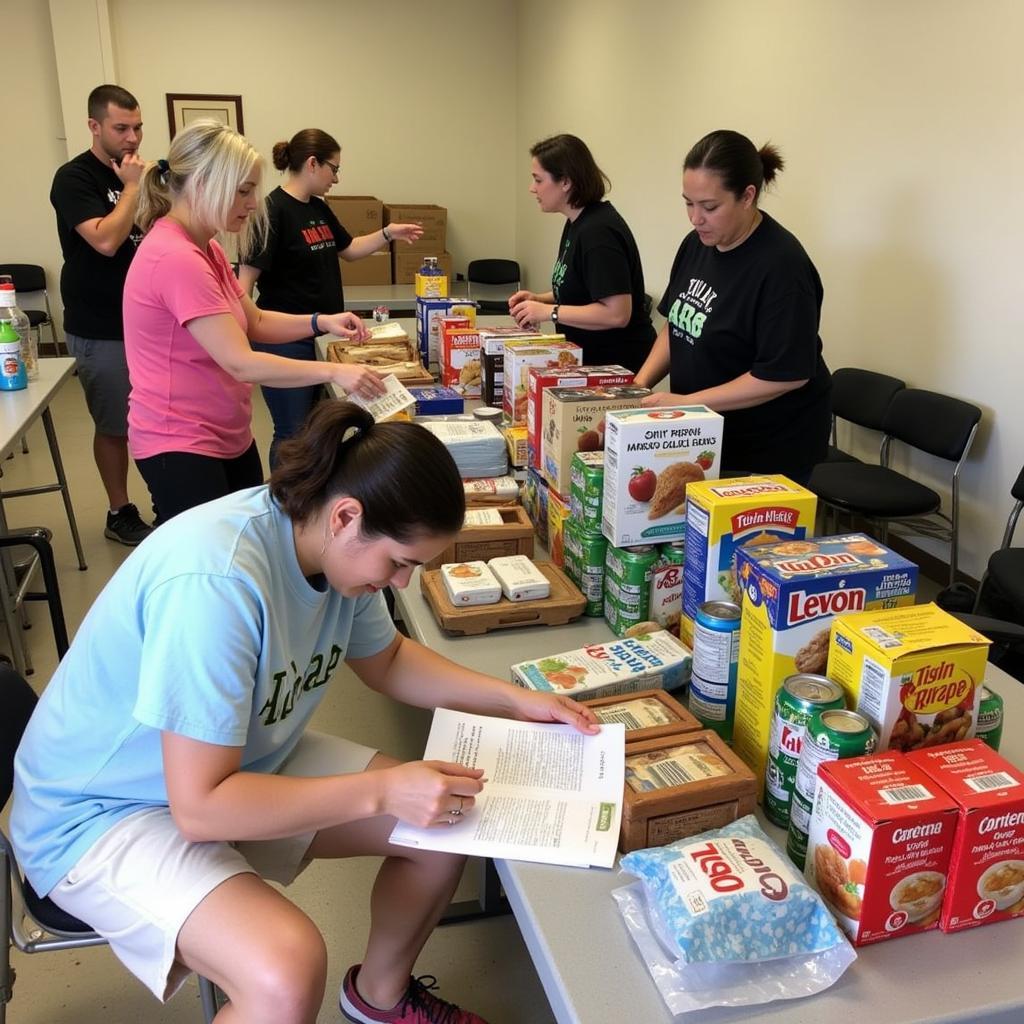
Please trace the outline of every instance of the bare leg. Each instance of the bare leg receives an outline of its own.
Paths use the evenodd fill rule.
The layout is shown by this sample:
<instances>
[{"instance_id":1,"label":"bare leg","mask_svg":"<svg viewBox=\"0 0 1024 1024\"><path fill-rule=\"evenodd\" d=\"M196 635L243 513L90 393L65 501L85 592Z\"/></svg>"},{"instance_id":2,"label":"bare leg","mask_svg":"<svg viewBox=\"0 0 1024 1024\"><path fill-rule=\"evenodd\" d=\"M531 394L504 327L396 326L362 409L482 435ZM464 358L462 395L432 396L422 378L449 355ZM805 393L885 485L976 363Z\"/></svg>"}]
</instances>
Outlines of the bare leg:
<instances>
[{"instance_id":1,"label":"bare leg","mask_svg":"<svg viewBox=\"0 0 1024 1024\"><path fill-rule=\"evenodd\" d=\"M107 496L110 510L115 511L128 503L127 480L129 457L128 453L127 438L101 434L97 432L94 436L93 448L95 461Z\"/></svg>"}]
</instances>

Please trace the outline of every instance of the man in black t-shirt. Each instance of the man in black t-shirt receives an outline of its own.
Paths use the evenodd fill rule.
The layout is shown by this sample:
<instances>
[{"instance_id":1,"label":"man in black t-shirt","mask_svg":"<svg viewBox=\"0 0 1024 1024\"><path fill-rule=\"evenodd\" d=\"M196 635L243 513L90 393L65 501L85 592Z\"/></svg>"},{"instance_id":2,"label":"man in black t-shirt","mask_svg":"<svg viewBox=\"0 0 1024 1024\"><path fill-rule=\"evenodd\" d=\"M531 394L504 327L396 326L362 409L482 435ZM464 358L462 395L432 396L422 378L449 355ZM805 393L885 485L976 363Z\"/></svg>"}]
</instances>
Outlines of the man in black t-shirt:
<instances>
[{"instance_id":1,"label":"man in black t-shirt","mask_svg":"<svg viewBox=\"0 0 1024 1024\"><path fill-rule=\"evenodd\" d=\"M127 409L129 384L123 337L122 292L128 269L142 235L134 223L139 182L146 165L137 152L142 138L142 120L137 100L127 91L115 85L100 85L89 94L88 119L93 145L57 170L49 198L55 210L64 263L60 281L67 349L75 356L88 407L95 426L93 454L109 501L104 536L129 546L137 545L151 532L128 497Z\"/></svg>"}]
</instances>

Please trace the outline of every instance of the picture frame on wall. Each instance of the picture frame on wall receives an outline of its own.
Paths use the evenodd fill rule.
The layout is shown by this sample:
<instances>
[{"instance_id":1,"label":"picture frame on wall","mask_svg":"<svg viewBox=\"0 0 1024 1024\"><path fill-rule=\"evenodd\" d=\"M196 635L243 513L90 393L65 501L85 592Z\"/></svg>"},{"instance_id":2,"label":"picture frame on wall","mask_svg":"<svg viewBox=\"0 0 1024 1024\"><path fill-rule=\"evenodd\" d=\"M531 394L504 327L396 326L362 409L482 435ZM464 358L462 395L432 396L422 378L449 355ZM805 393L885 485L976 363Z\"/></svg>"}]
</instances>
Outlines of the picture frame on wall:
<instances>
[{"instance_id":1,"label":"picture frame on wall","mask_svg":"<svg viewBox=\"0 0 1024 1024\"><path fill-rule=\"evenodd\" d=\"M172 140L178 131L194 121L202 119L212 119L228 125L240 133L244 133L242 109L242 99L240 95L191 94L170 94L166 94L170 136Z\"/></svg>"}]
</instances>

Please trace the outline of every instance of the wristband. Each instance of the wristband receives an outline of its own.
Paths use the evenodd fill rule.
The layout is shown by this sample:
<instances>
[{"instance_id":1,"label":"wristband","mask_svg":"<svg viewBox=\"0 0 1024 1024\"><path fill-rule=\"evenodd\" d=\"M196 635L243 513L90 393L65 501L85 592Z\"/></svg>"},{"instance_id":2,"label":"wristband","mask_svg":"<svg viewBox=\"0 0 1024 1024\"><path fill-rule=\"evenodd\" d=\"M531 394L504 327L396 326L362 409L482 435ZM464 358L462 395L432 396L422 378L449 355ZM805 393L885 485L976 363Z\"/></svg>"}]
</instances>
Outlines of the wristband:
<instances>
[{"instance_id":1,"label":"wristband","mask_svg":"<svg viewBox=\"0 0 1024 1024\"><path fill-rule=\"evenodd\" d=\"M551 314L550 318L553 323L557 324L560 305L557 303L553 305Z\"/></svg>"},{"instance_id":2,"label":"wristband","mask_svg":"<svg viewBox=\"0 0 1024 1024\"><path fill-rule=\"evenodd\" d=\"M385 226L381 229L384 240L389 243L393 240L387 229L387 226Z\"/></svg>"},{"instance_id":3,"label":"wristband","mask_svg":"<svg viewBox=\"0 0 1024 1024\"><path fill-rule=\"evenodd\" d=\"M328 332L322 332L319 330L318 323L320 312L315 312L311 318L311 327L314 338Z\"/></svg>"}]
</instances>

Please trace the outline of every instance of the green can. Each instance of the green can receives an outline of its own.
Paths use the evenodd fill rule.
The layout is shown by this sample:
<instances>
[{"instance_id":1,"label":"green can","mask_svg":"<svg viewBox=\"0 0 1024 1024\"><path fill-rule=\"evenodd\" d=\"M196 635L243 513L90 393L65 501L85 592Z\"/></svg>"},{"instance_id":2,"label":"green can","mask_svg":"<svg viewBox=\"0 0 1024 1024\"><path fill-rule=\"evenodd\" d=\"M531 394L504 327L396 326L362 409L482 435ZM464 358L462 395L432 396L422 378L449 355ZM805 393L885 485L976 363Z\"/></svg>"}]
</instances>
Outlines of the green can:
<instances>
[{"instance_id":1,"label":"green can","mask_svg":"<svg viewBox=\"0 0 1024 1024\"><path fill-rule=\"evenodd\" d=\"M814 711L846 708L845 694L840 686L823 676L805 673L799 673L787 677L777 693L770 731L765 780L764 811L769 820L783 828L789 827L790 798L794 788L798 758L800 754L806 725Z\"/></svg>"},{"instance_id":2,"label":"green can","mask_svg":"<svg viewBox=\"0 0 1024 1024\"><path fill-rule=\"evenodd\" d=\"M873 753L877 746L877 737L868 719L858 712L844 709L826 709L812 712L806 726L799 756L794 786L791 796L789 828L786 848L791 860L803 869L805 864L811 815L819 765L826 761L842 759Z\"/></svg>"},{"instance_id":3,"label":"green can","mask_svg":"<svg viewBox=\"0 0 1024 1024\"><path fill-rule=\"evenodd\" d=\"M977 727L975 736L983 741L993 749L998 751L1001 738L1003 723L1003 698L984 684L981 689L979 702Z\"/></svg>"},{"instance_id":4,"label":"green can","mask_svg":"<svg viewBox=\"0 0 1024 1024\"><path fill-rule=\"evenodd\" d=\"M563 528L563 539L565 555L565 566L567 573L586 598L583 615L593 617L601 617L604 613L604 587L605 565L608 542L604 535L585 532L576 519L567 519Z\"/></svg>"},{"instance_id":5,"label":"green can","mask_svg":"<svg viewBox=\"0 0 1024 1024\"><path fill-rule=\"evenodd\" d=\"M613 632L621 638L631 626L650 620L650 583L653 570L659 556L659 550L653 545L619 548L609 544L606 551L604 589L604 615Z\"/></svg>"},{"instance_id":6,"label":"green can","mask_svg":"<svg viewBox=\"0 0 1024 1024\"><path fill-rule=\"evenodd\" d=\"M573 455L570 466L570 510L572 518L579 523L584 532L600 535L603 503L604 451L578 452Z\"/></svg>"}]
</instances>

